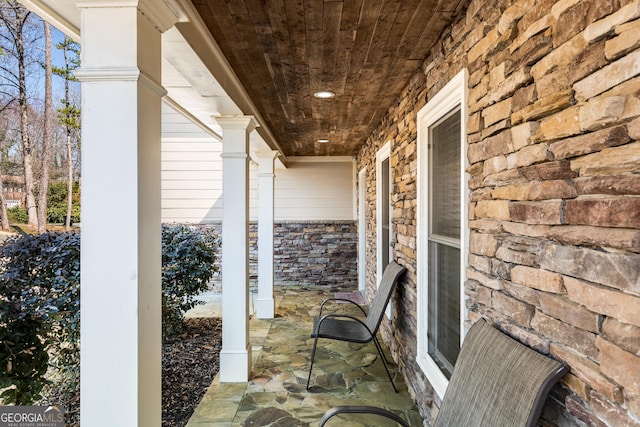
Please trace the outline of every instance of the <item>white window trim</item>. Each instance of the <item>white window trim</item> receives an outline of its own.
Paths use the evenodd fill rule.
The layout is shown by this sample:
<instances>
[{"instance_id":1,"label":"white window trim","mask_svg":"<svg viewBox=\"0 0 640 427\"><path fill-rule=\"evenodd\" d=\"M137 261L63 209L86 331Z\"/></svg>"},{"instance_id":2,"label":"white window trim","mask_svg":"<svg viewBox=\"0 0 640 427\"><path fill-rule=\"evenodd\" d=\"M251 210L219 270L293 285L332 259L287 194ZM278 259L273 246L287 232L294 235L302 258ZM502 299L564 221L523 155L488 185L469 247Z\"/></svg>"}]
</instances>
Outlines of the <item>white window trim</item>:
<instances>
[{"instance_id":1,"label":"white window trim","mask_svg":"<svg viewBox=\"0 0 640 427\"><path fill-rule=\"evenodd\" d=\"M383 186L380 178L382 175L382 164L386 159L390 159L391 143L389 140L385 145L380 148L376 154L376 258L377 262L376 269L377 276L376 281L376 286L378 287L383 273L382 260L382 239L381 239L383 230L382 223L382 209L380 209L382 202L382 192ZM390 221L392 217L392 207L390 201L389 214ZM392 179L391 174L391 168L389 165L390 171L390 180ZM392 254L390 250L389 257L392 258ZM390 228L389 233L392 234L391 226Z\"/></svg>"},{"instance_id":2,"label":"white window trim","mask_svg":"<svg viewBox=\"0 0 640 427\"><path fill-rule=\"evenodd\" d=\"M358 172L358 198L358 210L357 214L358 222L358 289L363 292L366 291L366 178L367 168L365 167Z\"/></svg>"},{"instance_id":3,"label":"white window trim","mask_svg":"<svg viewBox=\"0 0 640 427\"><path fill-rule=\"evenodd\" d=\"M467 226L469 193L467 184L469 177L466 171L468 165L467 156L467 142L466 135L468 87L468 71L464 68L417 113L417 151L418 155L417 206L418 221L417 226L417 303L418 330L417 335L417 362L440 398L443 397L449 382L428 353L428 341L426 336L428 328L428 261L429 197L428 193L429 185L429 155L427 147L429 127L457 106L461 107L461 179L460 198L461 202L460 259L460 317L461 345L465 335L464 322L467 317L464 294L464 284L466 280L466 269L468 254L469 231Z\"/></svg>"}]
</instances>

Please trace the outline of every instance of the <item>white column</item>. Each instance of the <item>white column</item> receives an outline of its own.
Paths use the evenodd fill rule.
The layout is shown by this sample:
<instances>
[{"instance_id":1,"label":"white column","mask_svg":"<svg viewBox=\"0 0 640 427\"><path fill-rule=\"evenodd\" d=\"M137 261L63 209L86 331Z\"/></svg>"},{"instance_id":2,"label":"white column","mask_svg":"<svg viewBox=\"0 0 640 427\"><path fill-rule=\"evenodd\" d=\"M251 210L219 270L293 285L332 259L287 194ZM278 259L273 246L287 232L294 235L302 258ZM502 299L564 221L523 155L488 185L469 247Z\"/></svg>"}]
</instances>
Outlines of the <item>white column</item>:
<instances>
[{"instance_id":1,"label":"white column","mask_svg":"<svg viewBox=\"0 0 640 427\"><path fill-rule=\"evenodd\" d=\"M162 2L154 2L150 7L154 13L147 13L144 2L108 0L81 3L82 67L76 74L82 82L82 205L83 209L81 247L81 425L96 427L127 426L159 426L161 422L161 246L160 181L161 99L165 92L161 85L161 33L178 19Z\"/></svg>"},{"instance_id":2,"label":"white column","mask_svg":"<svg viewBox=\"0 0 640 427\"><path fill-rule=\"evenodd\" d=\"M257 153L259 165L258 177L259 203L258 236L258 294L256 302L257 317L261 319L273 319L275 314L275 307L273 295L274 273L274 168L275 160L279 153L275 151Z\"/></svg>"},{"instance_id":3,"label":"white column","mask_svg":"<svg viewBox=\"0 0 640 427\"><path fill-rule=\"evenodd\" d=\"M223 196L222 241L222 317L223 321L222 334L222 349L220 355L220 382L247 382L251 371L251 346L249 340L249 213L249 157L248 153L249 135L257 124L251 115L237 117L216 117L216 120L223 130Z\"/></svg>"}]
</instances>

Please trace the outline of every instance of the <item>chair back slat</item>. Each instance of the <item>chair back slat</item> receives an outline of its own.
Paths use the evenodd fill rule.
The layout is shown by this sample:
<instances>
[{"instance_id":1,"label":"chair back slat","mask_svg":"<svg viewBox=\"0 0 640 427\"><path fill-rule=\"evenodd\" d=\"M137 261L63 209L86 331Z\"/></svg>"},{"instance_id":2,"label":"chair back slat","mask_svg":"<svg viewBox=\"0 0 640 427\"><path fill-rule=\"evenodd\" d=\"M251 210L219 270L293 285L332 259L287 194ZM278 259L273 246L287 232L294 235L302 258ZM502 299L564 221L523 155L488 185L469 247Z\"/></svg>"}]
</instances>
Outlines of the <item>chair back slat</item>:
<instances>
[{"instance_id":1,"label":"chair back slat","mask_svg":"<svg viewBox=\"0 0 640 427\"><path fill-rule=\"evenodd\" d=\"M399 278L407 269L394 261L391 261L385 269L380 283L370 307L368 315L365 322L367 326L375 336L379 327L387 305L390 300L394 289Z\"/></svg>"},{"instance_id":2,"label":"chair back slat","mask_svg":"<svg viewBox=\"0 0 640 427\"><path fill-rule=\"evenodd\" d=\"M538 353L501 332L481 318L468 332L458 358L434 426L439 427L534 426L538 420L548 393L552 386L568 371L567 367L555 360Z\"/></svg>"}]
</instances>

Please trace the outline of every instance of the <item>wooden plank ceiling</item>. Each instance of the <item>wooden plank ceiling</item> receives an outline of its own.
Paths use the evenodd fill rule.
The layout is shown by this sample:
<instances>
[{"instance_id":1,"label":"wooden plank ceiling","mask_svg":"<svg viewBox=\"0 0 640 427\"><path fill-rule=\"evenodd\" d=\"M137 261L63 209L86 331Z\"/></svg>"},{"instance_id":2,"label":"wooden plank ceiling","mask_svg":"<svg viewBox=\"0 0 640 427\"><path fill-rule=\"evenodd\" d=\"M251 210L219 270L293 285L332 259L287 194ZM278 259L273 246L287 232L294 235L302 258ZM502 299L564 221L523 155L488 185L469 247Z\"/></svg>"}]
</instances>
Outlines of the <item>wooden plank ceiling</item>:
<instances>
[{"instance_id":1,"label":"wooden plank ceiling","mask_svg":"<svg viewBox=\"0 0 640 427\"><path fill-rule=\"evenodd\" d=\"M287 156L331 155L331 156L355 155L398 96L460 4L460 0L191 0ZM336 97L329 99L317 99L312 94L322 90L335 91ZM318 139L328 139L329 143L319 143Z\"/></svg>"}]
</instances>

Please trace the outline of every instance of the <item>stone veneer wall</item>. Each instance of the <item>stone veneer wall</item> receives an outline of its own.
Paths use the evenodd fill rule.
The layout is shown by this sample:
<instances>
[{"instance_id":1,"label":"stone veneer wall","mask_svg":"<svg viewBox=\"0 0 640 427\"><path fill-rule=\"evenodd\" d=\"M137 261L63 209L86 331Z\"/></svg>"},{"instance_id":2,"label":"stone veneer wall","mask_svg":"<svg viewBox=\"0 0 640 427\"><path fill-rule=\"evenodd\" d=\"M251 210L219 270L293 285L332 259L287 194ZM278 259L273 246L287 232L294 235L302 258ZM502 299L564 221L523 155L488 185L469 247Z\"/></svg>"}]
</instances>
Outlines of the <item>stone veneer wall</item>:
<instances>
[{"instance_id":1,"label":"stone veneer wall","mask_svg":"<svg viewBox=\"0 0 640 427\"><path fill-rule=\"evenodd\" d=\"M351 287L357 290L357 230L355 221L285 221L274 223L274 262L275 284L284 285L330 285ZM250 282L252 286L257 284L258 264L258 243L257 222L251 222L249 231L250 247ZM203 225L196 225L196 227L213 228L221 237L221 222ZM218 273L213 280L213 285L221 285L221 273ZM216 262L220 272L221 251Z\"/></svg>"},{"instance_id":2,"label":"stone veneer wall","mask_svg":"<svg viewBox=\"0 0 640 427\"><path fill-rule=\"evenodd\" d=\"M274 248L276 283L286 285L290 284L305 285L333 285L350 287L357 290L357 227L355 221L344 221L300 222L280 222L275 225Z\"/></svg>"},{"instance_id":3,"label":"stone veneer wall","mask_svg":"<svg viewBox=\"0 0 640 427\"><path fill-rule=\"evenodd\" d=\"M367 247L367 288L370 296L375 286L376 241L375 236L375 153L382 145L391 140L395 246L393 256L409 269L396 296L394 321L383 323L383 332L412 392L425 414L435 408L432 388L416 363L416 186L417 172L416 114L463 66L469 69L468 169L470 250L465 288L470 322L484 316L511 335L537 349L569 364L572 370L554 390L544 410L544 425L640 426L640 64L640 1L516 0L472 0L445 31L404 92L358 155L358 170L367 166L368 176L366 195Z\"/></svg>"}]
</instances>

